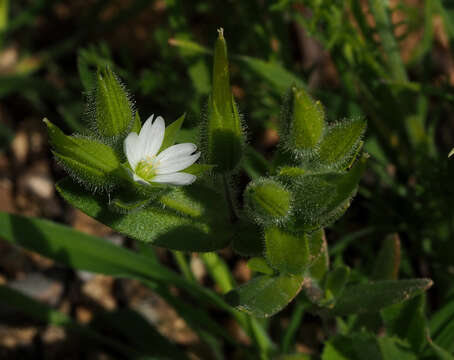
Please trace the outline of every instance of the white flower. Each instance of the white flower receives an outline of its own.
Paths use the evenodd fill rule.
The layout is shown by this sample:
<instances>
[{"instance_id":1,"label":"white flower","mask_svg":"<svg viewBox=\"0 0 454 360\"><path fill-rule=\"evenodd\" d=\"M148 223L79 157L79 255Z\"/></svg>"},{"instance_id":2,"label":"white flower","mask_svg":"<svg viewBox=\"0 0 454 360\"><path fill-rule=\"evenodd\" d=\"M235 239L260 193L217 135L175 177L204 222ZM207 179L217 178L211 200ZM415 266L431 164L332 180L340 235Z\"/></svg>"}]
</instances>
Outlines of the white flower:
<instances>
[{"instance_id":1,"label":"white flower","mask_svg":"<svg viewBox=\"0 0 454 360\"><path fill-rule=\"evenodd\" d=\"M132 170L131 174L134 180L142 184L148 185L152 182L176 185L189 185L195 181L196 176L185 172L179 172L190 166L197 161L200 156L200 152L193 154L197 149L196 145L189 143L184 143L171 146L167 148L158 154L164 139L165 129L165 123L162 117L157 117L153 123L153 115L146 120L139 134L133 132L128 135L124 142L124 151Z\"/></svg>"}]
</instances>

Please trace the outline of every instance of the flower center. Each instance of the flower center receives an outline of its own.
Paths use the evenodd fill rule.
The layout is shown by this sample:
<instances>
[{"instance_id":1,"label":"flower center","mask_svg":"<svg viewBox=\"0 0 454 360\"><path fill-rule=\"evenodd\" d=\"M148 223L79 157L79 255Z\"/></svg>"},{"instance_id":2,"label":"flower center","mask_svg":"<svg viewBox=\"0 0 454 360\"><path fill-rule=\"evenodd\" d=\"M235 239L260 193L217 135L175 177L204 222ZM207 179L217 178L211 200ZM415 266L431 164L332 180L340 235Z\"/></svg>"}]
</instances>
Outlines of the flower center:
<instances>
[{"instance_id":1,"label":"flower center","mask_svg":"<svg viewBox=\"0 0 454 360\"><path fill-rule=\"evenodd\" d=\"M156 157L152 156L154 157L147 156L147 157L139 162L136 167L134 171L140 177L145 180L150 180L156 175L155 170L157 164L156 159Z\"/></svg>"}]
</instances>

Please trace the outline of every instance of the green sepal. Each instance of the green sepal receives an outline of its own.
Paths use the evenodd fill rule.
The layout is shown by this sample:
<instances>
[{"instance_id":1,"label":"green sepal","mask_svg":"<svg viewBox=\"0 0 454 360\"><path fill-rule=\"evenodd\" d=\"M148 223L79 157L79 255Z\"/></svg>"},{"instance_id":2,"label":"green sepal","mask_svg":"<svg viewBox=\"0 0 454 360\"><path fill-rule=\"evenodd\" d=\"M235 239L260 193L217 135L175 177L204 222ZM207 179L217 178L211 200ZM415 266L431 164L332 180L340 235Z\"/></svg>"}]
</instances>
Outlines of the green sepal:
<instances>
[{"instance_id":1,"label":"green sepal","mask_svg":"<svg viewBox=\"0 0 454 360\"><path fill-rule=\"evenodd\" d=\"M201 164L195 163L183 170L181 171L183 172L198 176L201 176L202 174L211 172L214 168L216 166L207 164Z\"/></svg>"},{"instance_id":2,"label":"green sepal","mask_svg":"<svg viewBox=\"0 0 454 360\"><path fill-rule=\"evenodd\" d=\"M325 117L323 108L320 101L314 101L306 91L302 88L292 87L290 98L291 100L289 105L293 108L288 115L289 119L284 119L283 130L284 147L294 155L298 157L302 157L306 156L311 157L314 155L325 128Z\"/></svg>"},{"instance_id":3,"label":"green sepal","mask_svg":"<svg viewBox=\"0 0 454 360\"><path fill-rule=\"evenodd\" d=\"M282 184L275 180L268 178L259 178L249 184L244 193L245 204L250 216L258 223L268 225L282 223L288 218L291 212L292 198L291 192Z\"/></svg>"},{"instance_id":4,"label":"green sepal","mask_svg":"<svg viewBox=\"0 0 454 360\"><path fill-rule=\"evenodd\" d=\"M274 268L283 273L294 274L302 274L306 271L309 264L309 252L310 254L308 235L304 233L294 234L275 226L265 229L265 256L269 264Z\"/></svg>"},{"instance_id":5,"label":"green sepal","mask_svg":"<svg viewBox=\"0 0 454 360\"><path fill-rule=\"evenodd\" d=\"M142 126L141 123L140 116L138 112L139 111L136 111L134 119L134 122L132 127L131 132L135 132L135 133L139 134Z\"/></svg>"},{"instance_id":6,"label":"green sepal","mask_svg":"<svg viewBox=\"0 0 454 360\"><path fill-rule=\"evenodd\" d=\"M186 114L183 114L183 115L166 127L163 142L160 149L158 153L171 146L174 145L178 134L184 121Z\"/></svg>"},{"instance_id":7,"label":"green sepal","mask_svg":"<svg viewBox=\"0 0 454 360\"><path fill-rule=\"evenodd\" d=\"M216 165L215 172L220 173L224 173L232 171L236 169L242 157L244 149L244 136L240 116L230 88L229 69L226 42L221 28L215 44L214 62L213 71L213 86L211 94L208 100L207 111L201 131L201 142L203 146L202 152L205 157L205 162Z\"/></svg>"},{"instance_id":8,"label":"green sepal","mask_svg":"<svg viewBox=\"0 0 454 360\"><path fill-rule=\"evenodd\" d=\"M94 121L96 126L96 130L100 137L106 138L115 142L123 140L131 130L134 124L136 116L128 94L124 87L116 76L109 67L99 68L97 73L95 85L92 95Z\"/></svg>"},{"instance_id":9,"label":"green sepal","mask_svg":"<svg viewBox=\"0 0 454 360\"><path fill-rule=\"evenodd\" d=\"M44 119L47 128L50 141L53 147L53 153L59 162L73 179L91 189L97 188L108 189L117 184L121 181L121 174L120 162L114 150L109 146L92 139L65 135L61 130L47 119Z\"/></svg>"},{"instance_id":10,"label":"green sepal","mask_svg":"<svg viewBox=\"0 0 454 360\"><path fill-rule=\"evenodd\" d=\"M356 193L358 183L366 166L368 156L364 155L348 172L309 173L301 176L288 176L278 177L282 180L291 188L294 196L294 206L292 219L295 230L302 231L311 231L328 225L338 219L346 210L349 207L351 200Z\"/></svg>"},{"instance_id":11,"label":"green sepal","mask_svg":"<svg viewBox=\"0 0 454 360\"><path fill-rule=\"evenodd\" d=\"M279 275L275 276L265 275L261 275L254 278L247 283L229 292L226 296L226 300L233 306L239 310L244 311L256 317L268 317L273 315L283 309L299 292L304 279L304 276L299 276Z\"/></svg>"},{"instance_id":12,"label":"green sepal","mask_svg":"<svg viewBox=\"0 0 454 360\"><path fill-rule=\"evenodd\" d=\"M317 167L321 168L336 169L345 169L351 164L357 154L362 143L361 140L366 128L367 122L361 118L356 118L358 119L346 120L330 125L326 131L320 144L317 159Z\"/></svg>"},{"instance_id":13,"label":"green sepal","mask_svg":"<svg viewBox=\"0 0 454 360\"><path fill-rule=\"evenodd\" d=\"M247 264L249 268L253 271L254 271L269 275L273 275L274 271L263 258L259 257L254 257L249 260Z\"/></svg>"}]
</instances>

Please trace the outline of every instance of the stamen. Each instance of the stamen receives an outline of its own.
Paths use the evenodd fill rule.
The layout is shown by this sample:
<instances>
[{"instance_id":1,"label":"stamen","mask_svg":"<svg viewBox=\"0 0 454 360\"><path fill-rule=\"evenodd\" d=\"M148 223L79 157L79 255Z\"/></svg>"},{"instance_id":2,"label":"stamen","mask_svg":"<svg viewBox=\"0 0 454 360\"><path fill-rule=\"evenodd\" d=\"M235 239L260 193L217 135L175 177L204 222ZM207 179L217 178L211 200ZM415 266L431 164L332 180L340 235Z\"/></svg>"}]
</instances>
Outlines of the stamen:
<instances>
[{"instance_id":1,"label":"stamen","mask_svg":"<svg viewBox=\"0 0 454 360\"><path fill-rule=\"evenodd\" d=\"M151 180L155 175L155 169L157 164L155 160L156 156L147 156L145 159L140 161L137 165L135 171L136 174L145 180Z\"/></svg>"}]
</instances>

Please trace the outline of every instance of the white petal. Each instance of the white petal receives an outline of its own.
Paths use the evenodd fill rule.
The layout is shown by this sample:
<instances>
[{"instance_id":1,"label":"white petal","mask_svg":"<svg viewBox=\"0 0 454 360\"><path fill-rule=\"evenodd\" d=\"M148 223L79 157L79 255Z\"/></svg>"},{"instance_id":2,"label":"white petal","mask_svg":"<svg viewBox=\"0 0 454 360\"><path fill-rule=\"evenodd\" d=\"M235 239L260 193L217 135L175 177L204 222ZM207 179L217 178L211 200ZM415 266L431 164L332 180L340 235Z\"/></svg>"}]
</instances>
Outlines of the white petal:
<instances>
[{"instance_id":1,"label":"white petal","mask_svg":"<svg viewBox=\"0 0 454 360\"><path fill-rule=\"evenodd\" d=\"M128 161L132 169L136 169L137 164L141 159L141 152L139 146L139 137L136 132L131 132L124 141L123 148Z\"/></svg>"},{"instance_id":2,"label":"white petal","mask_svg":"<svg viewBox=\"0 0 454 360\"><path fill-rule=\"evenodd\" d=\"M196 176L194 175L182 172L179 172L170 174L162 175L156 175L151 181L160 183L164 183L174 185L188 185L192 183L196 180Z\"/></svg>"},{"instance_id":3,"label":"white petal","mask_svg":"<svg viewBox=\"0 0 454 360\"><path fill-rule=\"evenodd\" d=\"M200 152L193 155L187 156L183 156L159 162L156 162L155 169L156 174L170 174L185 169L190 166L197 161L200 156Z\"/></svg>"},{"instance_id":4,"label":"white petal","mask_svg":"<svg viewBox=\"0 0 454 360\"><path fill-rule=\"evenodd\" d=\"M133 176L134 181L135 181L143 185L150 185L150 183L143 179L139 176L134 173Z\"/></svg>"},{"instance_id":5,"label":"white petal","mask_svg":"<svg viewBox=\"0 0 454 360\"><path fill-rule=\"evenodd\" d=\"M148 156L151 157L155 156L159 150L162 144L164 138L165 130L165 123L162 117L157 117L152 124L152 115L146 122L142 128L139 135L140 141L140 146L142 153L143 158Z\"/></svg>"},{"instance_id":6,"label":"white petal","mask_svg":"<svg viewBox=\"0 0 454 360\"><path fill-rule=\"evenodd\" d=\"M187 155L191 155L197 148L195 144L189 143L181 143L183 144L179 144L171 146L159 153L157 157L156 156L156 161L165 161Z\"/></svg>"}]
</instances>

